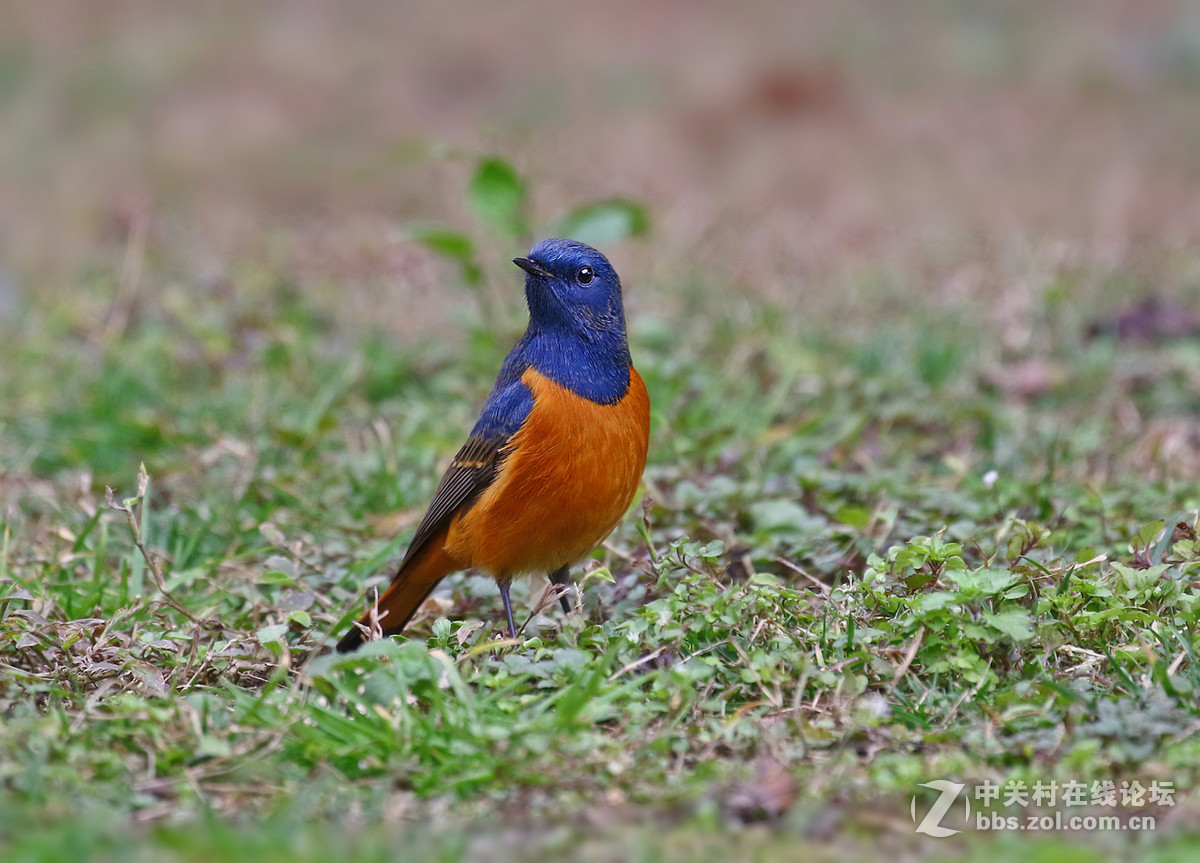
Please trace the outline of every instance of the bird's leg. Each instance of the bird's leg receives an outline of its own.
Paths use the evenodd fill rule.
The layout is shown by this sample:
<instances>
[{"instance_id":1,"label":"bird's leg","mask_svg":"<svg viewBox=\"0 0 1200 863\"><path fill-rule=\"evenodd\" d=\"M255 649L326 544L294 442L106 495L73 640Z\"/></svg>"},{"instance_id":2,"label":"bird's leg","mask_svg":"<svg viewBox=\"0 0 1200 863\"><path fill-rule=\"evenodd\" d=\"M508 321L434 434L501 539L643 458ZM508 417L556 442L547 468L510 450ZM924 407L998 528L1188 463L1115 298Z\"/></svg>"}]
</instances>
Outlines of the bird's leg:
<instances>
[{"instance_id":1,"label":"bird's leg","mask_svg":"<svg viewBox=\"0 0 1200 863\"><path fill-rule=\"evenodd\" d=\"M509 636L514 639L517 637L517 631L515 625L509 592L510 582L499 583L499 588L502 598L508 626Z\"/></svg>"},{"instance_id":2,"label":"bird's leg","mask_svg":"<svg viewBox=\"0 0 1200 863\"><path fill-rule=\"evenodd\" d=\"M554 585L558 587L564 587L568 585L569 581L569 565L564 565L549 575L549 581ZM569 614L572 609L565 594L560 597L560 602L564 612Z\"/></svg>"}]
</instances>

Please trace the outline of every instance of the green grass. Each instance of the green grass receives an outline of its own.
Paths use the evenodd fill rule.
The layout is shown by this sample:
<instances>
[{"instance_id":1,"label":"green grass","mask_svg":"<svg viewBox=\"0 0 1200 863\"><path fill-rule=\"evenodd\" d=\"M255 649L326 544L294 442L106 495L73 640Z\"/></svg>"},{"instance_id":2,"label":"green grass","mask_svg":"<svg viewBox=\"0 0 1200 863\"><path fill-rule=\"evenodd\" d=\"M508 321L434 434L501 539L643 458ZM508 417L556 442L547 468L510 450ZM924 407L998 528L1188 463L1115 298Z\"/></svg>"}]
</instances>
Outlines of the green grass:
<instances>
[{"instance_id":1,"label":"green grass","mask_svg":"<svg viewBox=\"0 0 1200 863\"><path fill-rule=\"evenodd\" d=\"M1135 344L1083 338L1083 322L1045 319L1025 360L1055 367L1057 377L1033 394L1004 388L1011 369L979 327L919 305L886 327L835 332L727 301L686 322L636 319L634 353L656 406L646 493L595 561L577 597L583 614L538 613L515 647L502 642L495 586L478 576L450 578L438 618L419 621L407 642L375 644L350 657L330 657L324 645L361 611L365 586L381 584L484 394L509 339L463 314L470 341L402 346L322 320L288 285L266 278L229 305L168 293L114 334L92 325L75 306L31 306L5 338L12 361L2 373L3 552L0 556L0 823L8 860L67 858L83 848L94 859L324 859L345 846L359 859L381 859L398 840L432 859L466 859L489 835L512 858L627 847L631 859L681 859L673 847L707 859L863 856L879 843L930 853L976 853L915 842L907 805L918 784L940 776L966 782L1170 780L1176 806L1148 806L1161 823L1156 834L1076 836L1120 857L1134 842L1183 858L1200 757L1196 623L1200 610L1199 492L1173 430L1196 412L1194 343ZM1003 838L978 852L1058 858L1065 837ZM517 597L529 609L542 587L531 583ZM143 462L150 481L141 499L136 476Z\"/></svg>"},{"instance_id":2,"label":"green grass","mask_svg":"<svg viewBox=\"0 0 1200 863\"><path fill-rule=\"evenodd\" d=\"M877 3L649 4L646 10L481 4L467 22L448 4L264 4L234 14L219 4L24 4L0 43L0 860L839 860L1195 860L1197 853L1200 344L1193 337L1115 338L1114 315L1158 298L1177 322L1196 324L1200 21L1187 4L1003 4L981 0L890 10ZM536 612L518 645L504 643L495 585L471 574L449 578L403 640L335 659L326 651L387 579L525 318L513 255L554 233L590 240L613 256L625 281L635 357L655 404L645 491L605 547L577 573L579 613ZM918 836L912 817L933 805L936 778L973 785L1173 783L1174 802L1085 810L1157 817L1156 830ZM1051 808L974 804L973 815L1050 814ZM522 621L541 597L541 582L513 588Z\"/></svg>"}]
</instances>

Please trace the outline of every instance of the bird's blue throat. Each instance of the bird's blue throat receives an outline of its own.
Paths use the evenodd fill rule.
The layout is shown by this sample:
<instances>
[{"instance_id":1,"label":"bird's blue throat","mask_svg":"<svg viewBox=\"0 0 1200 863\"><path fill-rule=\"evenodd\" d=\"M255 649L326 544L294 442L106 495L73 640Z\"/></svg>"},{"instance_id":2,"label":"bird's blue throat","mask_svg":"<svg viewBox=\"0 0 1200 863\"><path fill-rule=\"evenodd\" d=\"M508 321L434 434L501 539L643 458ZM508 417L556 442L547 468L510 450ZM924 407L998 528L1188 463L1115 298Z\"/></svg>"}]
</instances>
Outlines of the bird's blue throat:
<instances>
[{"instance_id":1,"label":"bird's blue throat","mask_svg":"<svg viewBox=\"0 0 1200 863\"><path fill-rule=\"evenodd\" d=\"M615 404L624 397L629 387L631 358L623 332L597 332L585 340L574 334L562 334L552 330L535 330L532 326L522 341L526 364L556 383L584 398L600 404Z\"/></svg>"},{"instance_id":2,"label":"bird's blue throat","mask_svg":"<svg viewBox=\"0 0 1200 863\"><path fill-rule=\"evenodd\" d=\"M473 433L486 438L509 436L519 428L533 408L533 394L520 378L526 370L532 368L552 381L582 397L600 404L615 404L623 399L629 389L631 360L624 334L607 333L598 338L585 340L576 335L538 329L531 326L506 359Z\"/></svg>"}]
</instances>

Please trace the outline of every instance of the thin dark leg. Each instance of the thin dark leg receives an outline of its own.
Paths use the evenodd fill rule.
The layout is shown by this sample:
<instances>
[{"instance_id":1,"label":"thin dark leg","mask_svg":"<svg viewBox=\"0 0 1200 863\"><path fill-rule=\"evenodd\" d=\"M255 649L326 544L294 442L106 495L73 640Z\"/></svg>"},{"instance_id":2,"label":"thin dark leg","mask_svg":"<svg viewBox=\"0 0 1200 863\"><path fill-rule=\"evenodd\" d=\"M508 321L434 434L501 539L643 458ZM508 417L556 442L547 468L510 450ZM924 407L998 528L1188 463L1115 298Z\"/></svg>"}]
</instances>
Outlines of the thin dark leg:
<instances>
[{"instance_id":1,"label":"thin dark leg","mask_svg":"<svg viewBox=\"0 0 1200 863\"><path fill-rule=\"evenodd\" d=\"M569 582L569 566L565 565L549 575L549 579L552 584L559 587L566 586ZM571 607L565 594L559 598L564 613L570 613Z\"/></svg>"},{"instance_id":2,"label":"thin dark leg","mask_svg":"<svg viewBox=\"0 0 1200 863\"><path fill-rule=\"evenodd\" d=\"M499 588L502 598L510 637L515 639L517 636L517 631L515 625L509 592L510 582L499 583Z\"/></svg>"}]
</instances>

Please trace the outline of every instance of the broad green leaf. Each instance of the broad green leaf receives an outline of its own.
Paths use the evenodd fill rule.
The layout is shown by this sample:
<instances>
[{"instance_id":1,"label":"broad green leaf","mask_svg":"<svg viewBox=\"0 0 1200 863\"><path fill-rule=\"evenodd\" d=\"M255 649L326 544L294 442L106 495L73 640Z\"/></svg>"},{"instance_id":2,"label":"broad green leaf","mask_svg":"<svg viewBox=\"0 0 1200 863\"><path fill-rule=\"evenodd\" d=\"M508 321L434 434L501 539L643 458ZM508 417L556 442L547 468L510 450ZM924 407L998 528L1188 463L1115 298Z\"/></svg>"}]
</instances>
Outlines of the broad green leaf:
<instances>
[{"instance_id":1,"label":"broad green leaf","mask_svg":"<svg viewBox=\"0 0 1200 863\"><path fill-rule=\"evenodd\" d=\"M851 505L843 505L836 510L835 517L841 523L854 528L861 528L865 527L870 523L871 517L871 512L867 508Z\"/></svg>"},{"instance_id":2,"label":"broad green leaf","mask_svg":"<svg viewBox=\"0 0 1200 863\"><path fill-rule=\"evenodd\" d=\"M1137 537L1141 544L1141 547L1148 547L1155 539L1165 526L1165 522L1161 520L1157 520L1144 525L1139 531Z\"/></svg>"},{"instance_id":3,"label":"broad green leaf","mask_svg":"<svg viewBox=\"0 0 1200 863\"><path fill-rule=\"evenodd\" d=\"M643 207L627 199L615 198L585 204L571 211L558 226L557 231L561 236L573 239L595 246L611 244L645 233L649 227L649 219Z\"/></svg>"},{"instance_id":4,"label":"broad green leaf","mask_svg":"<svg viewBox=\"0 0 1200 863\"><path fill-rule=\"evenodd\" d=\"M482 272L476 261L474 245L470 237L461 232L433 224L414 222L401 226L399 232L400 238L423 245L441 257L457 264L464 282L470 285L478 285L482 280Z\"/></svg>"},{"instance_id":5,"label":"broad green leaf","mask_svg":"<svg viewBox=\"0 0 1200 863\"><path fill-rule=\"evenodd\" d=\"M1034 634L1032 619L1028 611L1022 608L1013 607L998 612L982 614L983 620L990 626L1011 638L1015 642L1020 643L1030 640Z\"/></svg>"},{"instance_id":6,"label":"broad green leaf","mask_svg":"<svg viewBox=\"0 0 1200 863\"><path fill-rule=\"evenodd\" d=\"M399 227L401 238L422 244L444 257L458 261L472 259L474 255L474 245L469 236L461 232L438 225L418 222L412 222Z\"/></svg>"},{"instance_id":7,"label":"broad green leaf","mask_svg":"<svg viewBox=\"0 0 1200 863\"><path fill-rule=\"evenodd\" d=\"M311 617L306 611L300 610L293 610L288 614L289 621L293 622L302 627L306 628L311 627L312 623Z\"/></svg>"},{"instance_id":8,"label":"broad green leaf","mask_svg":"<svg viewBox=\"0 0 1200 863\"><path fill-rule=\"evenodd\" d=\"M914 604L914 610L921 614L940 610L952 603L960 601L961 597L955 593L947 591L935 591L919 596Z\"/></svg>"},{"instance_id":9,"label":"broad green leaf","mask_svg":"<svg viewBox=\"0 0 1200 863\"><path fill-rule=\"evenodd\" d=\"M1142 569L1137 569L1114 561L1111 565L1113 570L1118 576L1122 584L1131 590L1138 591L1146 591L1160 583L1164 574L1170 567L1166 564L1159 564Z\"/></svg>"},{"instance_id":10,"label":"broad green leaf","mask_svg":"<svg viewBox=\"0 0 1200 863\"><path fill-rule=\"evenodd\" d=\"M986 568L973 571L966 570L947 572L947 579L957 584L965 598L974 598L994 595L1008 588L1020 579L1020 575L1008 570Z\"/></svg>"},{"instance_id":11,"label":"broad green leaf","mask_svg":"<svg viewBox=\"0 0 1200 863\"><path fill-rule=\"evenodd\" d=\"M765 500L751 505L751 515L756 529L769 532L792 529L802 529L812 526L819 521L809 514L801 505L789 500Z\"/></svg>"},{"instance_id":12,"label":"broad green leaf","mask_svg":"<svg viewBox=\"0 0 1200 863\"><path fill-rule=\"evenodd\" d=\"M265 645L281 642L288 629L288 624L276 624L263 627L257 631L256 636L259 642Z\"/></svg>"},{"instance_id":13,"label":"broad green leaf","mask_svg":"<svg viewBox=\"0 0 1200 863\"><path fill-rule=\"evenodd\" d=\"M505 235L518 236L526 234L523 212L527 194L525 184L511 165L499 158L489 157L480 161L468 189L468 203L473 213L492 229Z\"/></svg>"}]
</instances>

